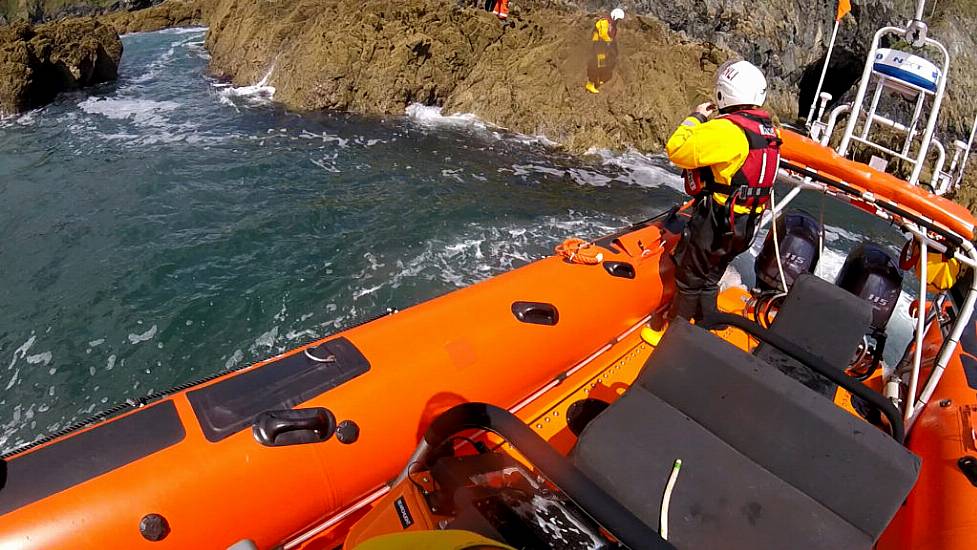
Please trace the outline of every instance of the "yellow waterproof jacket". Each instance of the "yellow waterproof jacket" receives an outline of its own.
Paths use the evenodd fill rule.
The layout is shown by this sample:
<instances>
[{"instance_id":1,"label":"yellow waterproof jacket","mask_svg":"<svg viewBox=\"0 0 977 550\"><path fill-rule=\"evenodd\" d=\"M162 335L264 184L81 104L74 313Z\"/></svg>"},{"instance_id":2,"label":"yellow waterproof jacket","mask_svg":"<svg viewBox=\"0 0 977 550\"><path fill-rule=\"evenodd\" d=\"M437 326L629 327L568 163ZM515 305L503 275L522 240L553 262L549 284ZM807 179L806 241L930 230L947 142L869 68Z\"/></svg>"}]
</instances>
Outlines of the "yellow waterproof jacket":
<instances>
[{"instance_id":1,"label":"yellow waterproof jacket","mask_svg":"<svg viewBox=\"0 0 977 550\"><path fill-rule=\"evenodd\" d=\"M667 141L666 150L670 161L680 168L692 170L706 167L710 168L717 183L730 185L733 176L744 164L749 153L749 143L743 130L730 121L722 118L713 119L703 123L697 117L689 115Z\"/></svg>"},{"instance_id":2,"label":"yellow waterproof jacket","mask_svg":"<svg viewBox=\"0 0 977 550\"><path fill-rule=\"evenodd\" d=\"M611 29L611 21L606 17L602 17L595 22L595 28L592 39L595 42L602 41L608 43L613 42L614 34Z\"/></svg>"}]
</instances>

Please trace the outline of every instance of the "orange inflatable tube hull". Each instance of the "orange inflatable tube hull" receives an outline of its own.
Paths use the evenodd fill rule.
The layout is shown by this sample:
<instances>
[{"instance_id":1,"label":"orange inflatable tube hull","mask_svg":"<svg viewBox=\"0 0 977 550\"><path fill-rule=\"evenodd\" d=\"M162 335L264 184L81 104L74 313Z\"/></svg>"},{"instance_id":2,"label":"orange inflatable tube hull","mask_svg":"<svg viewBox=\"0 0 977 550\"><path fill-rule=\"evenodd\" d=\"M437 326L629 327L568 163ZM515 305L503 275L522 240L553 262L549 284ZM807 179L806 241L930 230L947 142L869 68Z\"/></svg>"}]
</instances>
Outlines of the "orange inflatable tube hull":
<instances>
[{"instance_id":1,"label":"orange inflatable tube hull","mask_svg":"<svg viewBox=\"0 0 977 550\"><path fill-rule=\"evenodd\" d=\"M795 132L782 130L783 143L781 153L783 158L803 167L814 169L822 175L850 184L938 223L969 240L974 240L977 222L968 209L945 198L933 194L918 186L913 186L894 176L840 156L834 150Z\"/></svg>"},{"instance_id":2,"label":"orange inflatable tube hull","mask_svg":"<svg viewBox=\"0 0 977 550\"><path fill-rule=\"evenodd\" d=\"M977 500L977 487L968 480L960 466L960 460L969 457L977 458L977 326L972 318L956 351L951 357L940 383L926 408L921 413L907 440L907 447L922 459L919 477L915 487L879 542L878 549L885 550L963 550L977 547L977 517L974 513L974 504ZM944 338L938 323L933 323L924 340L924 361L920 379L925 380Z\"/></svg>"},{"instance_id":3,"label":"orange inflatable tube hull","mask_svg":"<svg viewBox=\"0 0 977 550\"><path fill-rule=\"evenodd\" d=\"M602 265L582 265L551 257L329 337L271 359L168 396L153 403L15 455L6 460L7 485L0 493L0 548L133 548L152 543L159 548L225 548L242 540L251 540L260 548L274 547L333 517L367 495L374 494L399 472L434 416L463 401L484 401L515 410L532 401L533 395L567 376L569 370L636 326L668 298L662 283L667 266L658 228L649 224L604 245ZM341 432L323 442L278 446L263 446L252 431L255 415L268 408L325 407L341 425Z\"/></svg>"}]
</instances>

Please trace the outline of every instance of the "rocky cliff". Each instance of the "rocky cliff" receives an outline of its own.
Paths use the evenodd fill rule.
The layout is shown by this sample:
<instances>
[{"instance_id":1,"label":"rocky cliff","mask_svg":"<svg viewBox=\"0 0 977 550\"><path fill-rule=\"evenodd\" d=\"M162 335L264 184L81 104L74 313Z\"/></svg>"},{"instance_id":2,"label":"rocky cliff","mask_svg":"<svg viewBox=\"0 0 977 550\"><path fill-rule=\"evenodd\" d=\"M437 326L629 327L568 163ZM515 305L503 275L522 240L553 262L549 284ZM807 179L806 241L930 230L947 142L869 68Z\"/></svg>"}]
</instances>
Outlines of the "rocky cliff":
<instances>
[{"instance_id":1,"label":"rocky cliff","mask_svg":"<svg viewBox=\"0 0 977 550\"><path fill-rule=\"evenodd\" d=\"M132 10L121 10L112 12L100 17L101 21L115 28L119 34L154 31L166 28L193 26L203 24L206 8L209 4L202 0L171 0L144 9Z\"/></svg>"},{"instance_id":2,"label":"rocky cliff","mask_svg":"<svg viewBox=\"0 0 977 550\"><path fill-rule=\"evenodd\" d=\"M163 0L0 0L0 23L6 22L23 21L38 23L69 17L97 16L112 12L138 10L158 4Z\"/></svg>"},{"instance_id":3,"label":"rocky cliff","mask_svg":"<svg viewBox=\"0 0 977 550\"><path fill-rule=\"evenodd\" d=\"M212 69L240 84L253 83L269 72L282 102L299 109L336 109L372 113L400 113L405 104L415 101L472 113L518 132L544 133L578 151L593 146L658 146L670 126L695 100L704 98L716 63L736 55L762 66L772 84L768 106L786 120L804 116L814 93L834 18L835 2L795 2L791 0L708 0L664 2L648 0L526 0L516 3L510 26L501 26L488 14L453 0L369 1L363 2L312 0L255 3L243 0L215 0L208 44L214 56ZM940 125L955 135L964 135L973 123L974 109L969 99L977 90L977 40L961 21L977 21L977 8L966 0L943 0L927 13L932 33L950 46L955 58L952 87ZM860 75L868 41L879 26L904 22L912 13L914 0L862 0L854 3L852 14L843 19L825 90L839 98L847 94ZM600 96L591 96L580 88L590 50L589 30L594 14L620 4L630 11L621 31L618 74Z\"/></svg>"},{"instance_id":4,"label":"rocky cliff","mask_svg":"<svg viewBox=\"0 0 977 550\"><path fill-rule=\"evenodd\" d=\"M670 29L688 38L707 42L733 51L763 68L771 85L771 106L786 118L805 117L812 101L823 64L836 12L836 0L801 2L794 0L705 0L662 2L658 0L568 0L568 4L587 10L607 10L620 5L633 12L651 15L666 23ZM941 121L942 126L956 135L962 135L969 131L976 114L971 99L977 91L977 35L971 29L977 18L977 3L972 0L929 0L925 13L931 35L947 45L955 61L951 68L952 87ZM857 83L872 36L882 26L905 23L914 13L916 0L853 0L851 13L842 20L825 87L836 98L840 98Z\"/></svg>"},{"instance_id":5,"label":"rocky cliff","mask_svg":"<svg viewBox=\"0 0 977 550\"><path fill-rule=\"evenodd\" d=\"M0 113L18 112L47 103L62 91L76 89L115 79L122 54L122 43L113 29L91 18L80 18L33 26L22 22L0 27Z\"/></svg>"},{"instance_id":6,"label":"rocky cliff","mask_svg":"<svg viewBox=\"0 0 977 550\"><path fill-rule=\"evenodd\" d=\"M627 145L651 149L659 148L668 131L694 102L705 99L712 73L727 53L682 38L651 17L632 17L620 28L618 42L620 63L614 76L597 96L585 91L586 66L592 55L590 32L594 16L576 10L545 7L516 11L507 26L488 13L447 0L297 0L293 2L254 2L250 0L219 0L210 14L207 44L212 56L212 69L239 84L251 84L269 74L277 99L299 110L332 109L378 114L401 113L412 102L443 106L450 112L472 112L483 119L518 132L545 135L579 152L592 146L618 148Z\"/></svg>"}]
</instances>

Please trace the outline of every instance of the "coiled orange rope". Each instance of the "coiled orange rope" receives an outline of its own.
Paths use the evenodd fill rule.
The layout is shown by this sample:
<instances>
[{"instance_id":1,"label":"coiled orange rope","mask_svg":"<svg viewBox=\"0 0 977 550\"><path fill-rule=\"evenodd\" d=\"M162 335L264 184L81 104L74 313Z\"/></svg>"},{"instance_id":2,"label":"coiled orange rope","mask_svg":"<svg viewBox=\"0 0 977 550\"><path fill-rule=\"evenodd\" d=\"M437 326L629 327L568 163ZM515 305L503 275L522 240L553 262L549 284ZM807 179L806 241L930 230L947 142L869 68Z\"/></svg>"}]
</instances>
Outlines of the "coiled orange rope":
<instances>
[{"instance_id":1,"label":"coiled orange rope","mask_svg":"<svg viewBox=\"0 0 977 550\"><path fill-rule=\"evenodd\" d=\"M556 254L562 256L572 263L591 265L600 264L603 260L603 255L599 249L591 243L578 238L569 238L555 248Z\"/></svg>"}]
</instances>

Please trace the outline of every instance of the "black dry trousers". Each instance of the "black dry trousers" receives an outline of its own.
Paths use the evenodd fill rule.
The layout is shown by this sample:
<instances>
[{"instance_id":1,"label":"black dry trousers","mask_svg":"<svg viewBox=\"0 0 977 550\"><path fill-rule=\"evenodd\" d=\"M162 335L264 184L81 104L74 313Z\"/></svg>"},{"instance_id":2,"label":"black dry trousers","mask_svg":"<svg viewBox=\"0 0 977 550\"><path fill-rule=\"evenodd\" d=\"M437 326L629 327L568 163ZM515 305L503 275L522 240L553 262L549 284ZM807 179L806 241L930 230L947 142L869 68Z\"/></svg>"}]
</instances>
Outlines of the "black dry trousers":
<instances>
[{"instance_id":1,"label":"black dry trousers","mask_svg":"<svg viewBox=\"0 0 977 550\"><path fill-rule=\"evenodd\" d=\"M736 256L749 249L755 236L761 213L734 214L732 227L729 207L716 202L710 193L703 193L693 207L693 212L683 232L682 238L674 253L676 268L675 277L677 293L670 310L669 318L676 316L691 320L700 320L716 309L720 281L729 265Z\"/></svg>"}]
</instances>

